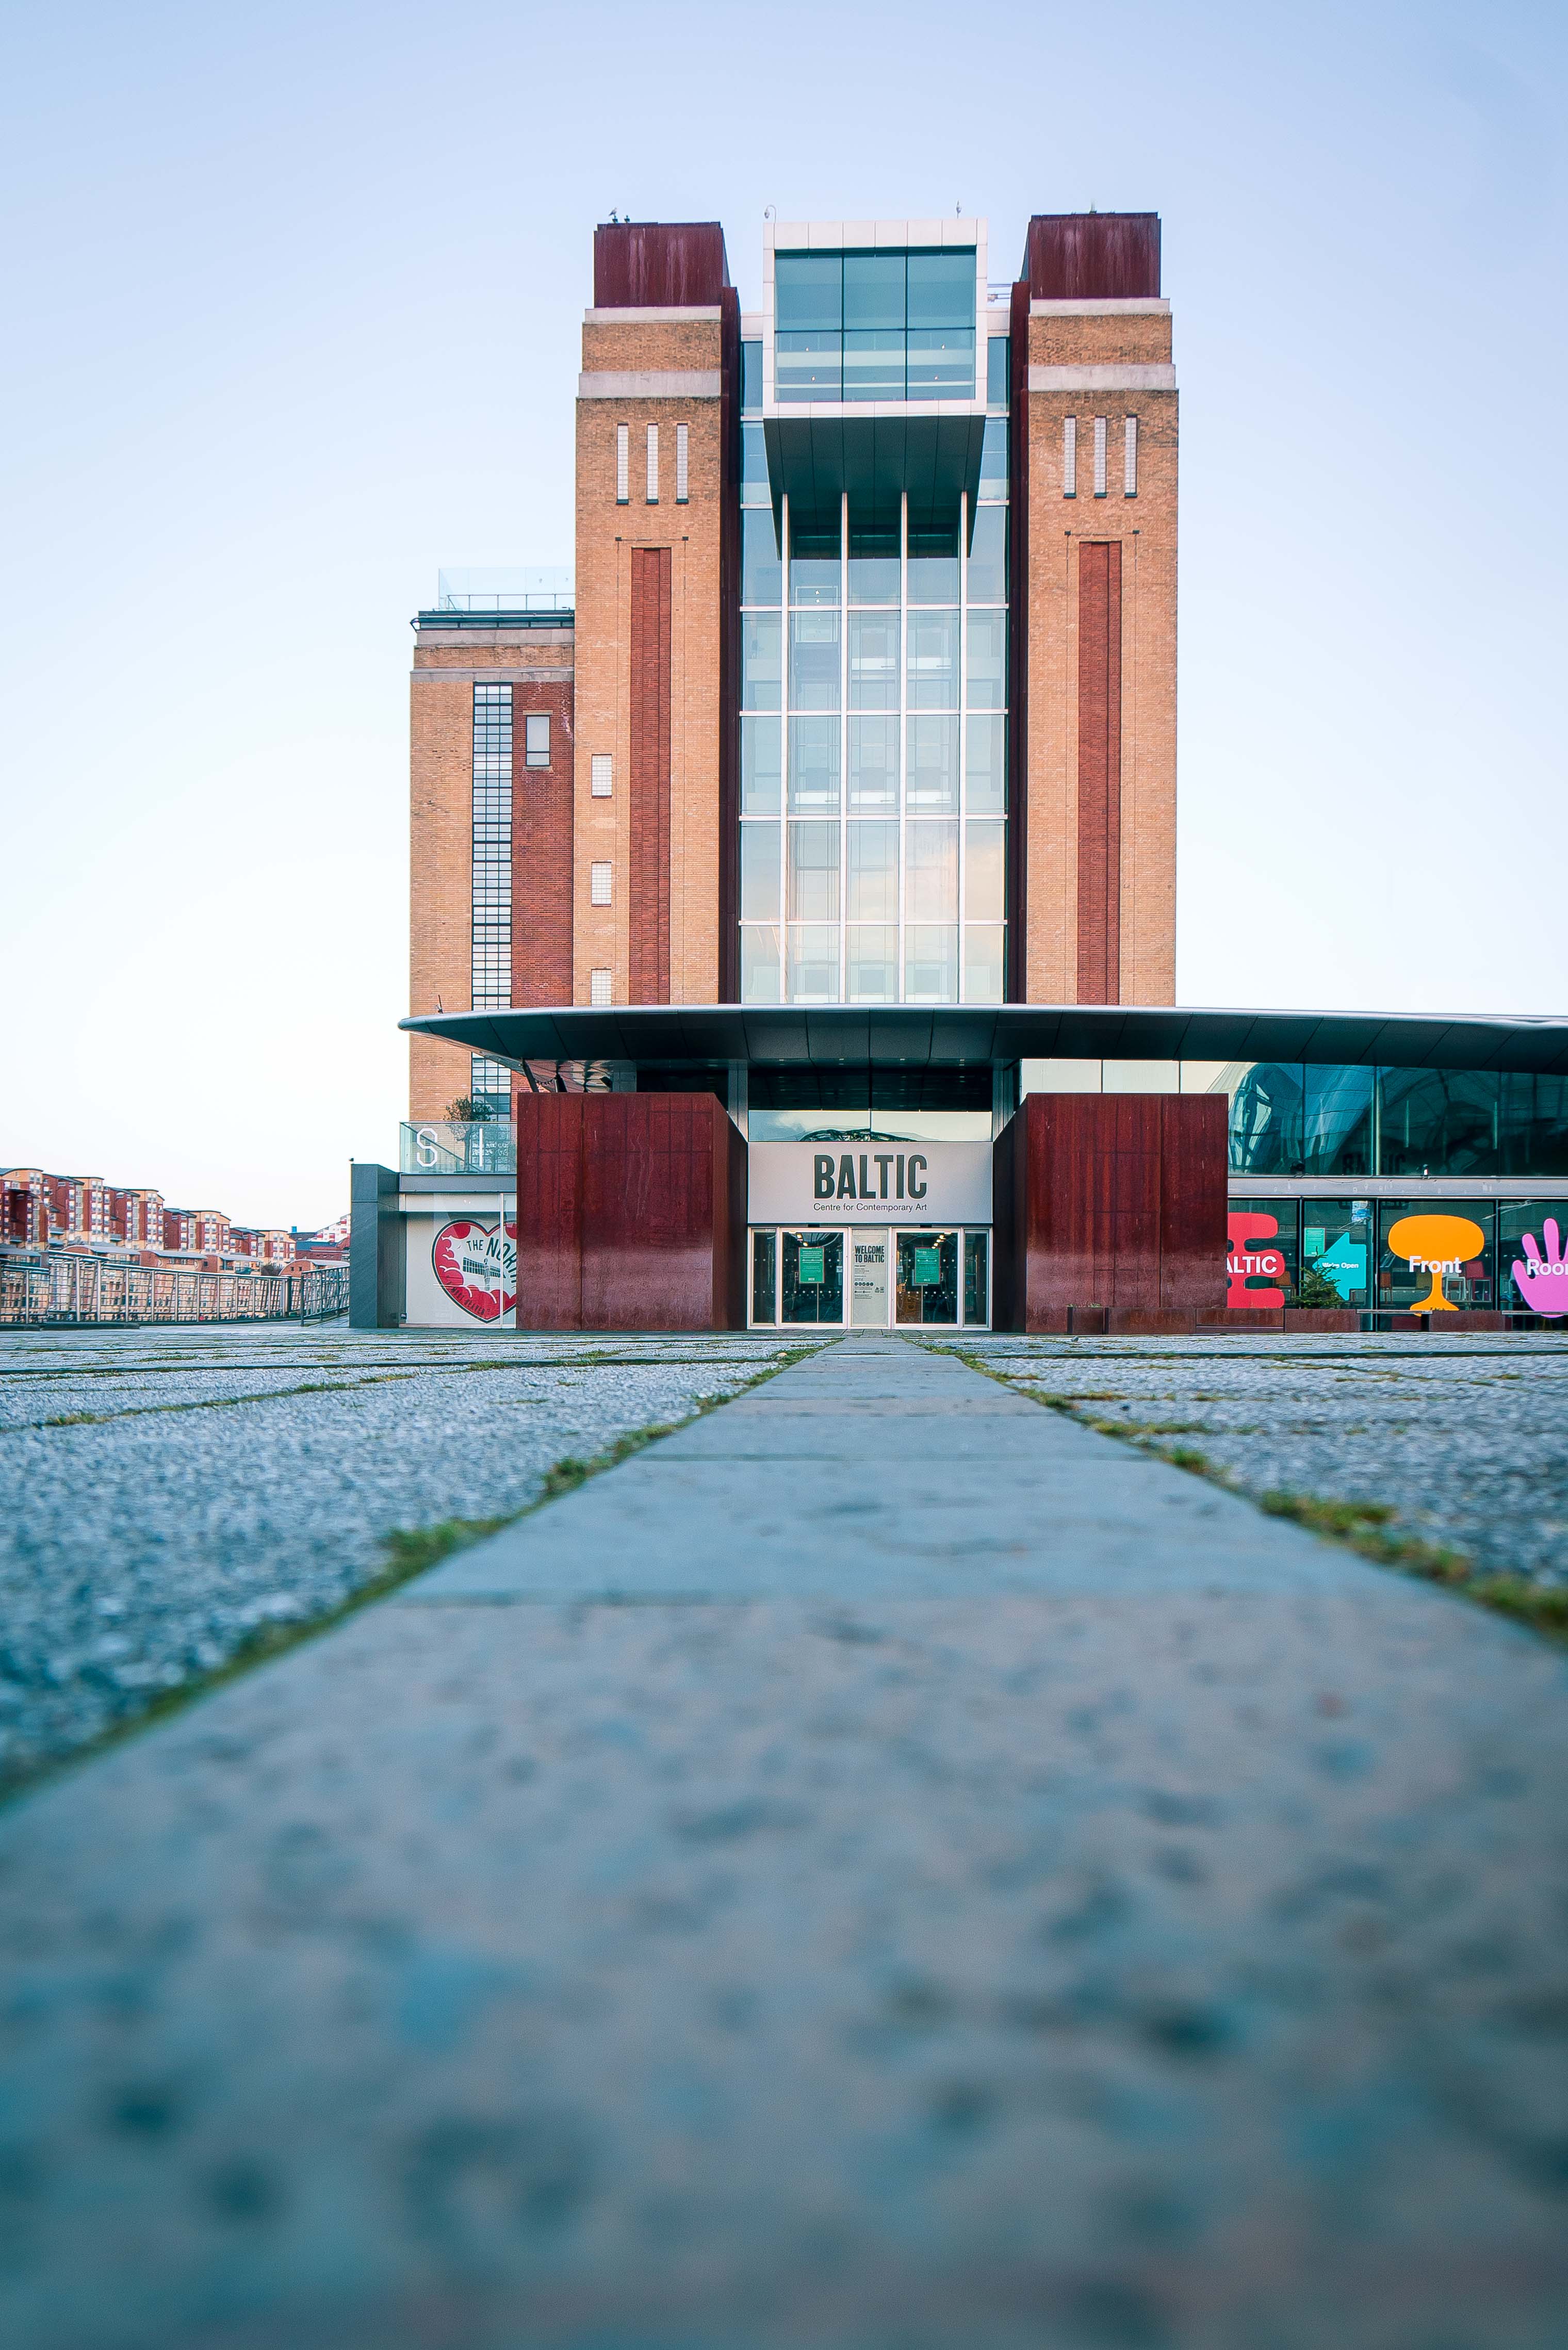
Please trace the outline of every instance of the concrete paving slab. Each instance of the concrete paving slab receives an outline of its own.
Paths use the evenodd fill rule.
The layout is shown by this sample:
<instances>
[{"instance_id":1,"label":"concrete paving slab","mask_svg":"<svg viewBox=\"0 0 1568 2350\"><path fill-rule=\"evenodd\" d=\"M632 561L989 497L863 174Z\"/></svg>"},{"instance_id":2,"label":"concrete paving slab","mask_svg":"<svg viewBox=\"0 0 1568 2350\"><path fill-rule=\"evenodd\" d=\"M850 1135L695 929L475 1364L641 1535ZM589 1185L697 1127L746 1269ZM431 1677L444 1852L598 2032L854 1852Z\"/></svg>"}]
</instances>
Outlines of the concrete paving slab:
<instances>
[{"instance_id":1,"label":"concrete paving slab","mask_svg":"<svg viewBox=\"0 0 1568 2350\"><path fill-rule=\"evenodd\" d=\"M998 1412L978 1376L908 1350L864 1364L866 1398L949 1396L1012 1423L1043 1484L1025 1589L897 1583L869 1520L815 1523L763 1596L614 1605L540 1590L527 1606L449 1591L444 1605L383 1605L0 1816L0 2340L41 2350L1554 2350L1566 2337L1568 2168L1568 1674L1561 1655L1442 1595L1366 1566L1032 1405ZM744 1546L743 1459L705 1453L692 1430L535 1515L538 1555L564 1560L618 1487L715 1557L707 1514ZM711 1419L803 1420L802 1397L863 1409L848 1344ZM1116 1585L1049 1495L1075 1488L1114 1497L1142 1578ZM992 1455L952 1465L976 1538L1012 1523ZM1231 1562L1208 1587L1193 1570L1205 1539Z\"/></svg>"}]
</instances>

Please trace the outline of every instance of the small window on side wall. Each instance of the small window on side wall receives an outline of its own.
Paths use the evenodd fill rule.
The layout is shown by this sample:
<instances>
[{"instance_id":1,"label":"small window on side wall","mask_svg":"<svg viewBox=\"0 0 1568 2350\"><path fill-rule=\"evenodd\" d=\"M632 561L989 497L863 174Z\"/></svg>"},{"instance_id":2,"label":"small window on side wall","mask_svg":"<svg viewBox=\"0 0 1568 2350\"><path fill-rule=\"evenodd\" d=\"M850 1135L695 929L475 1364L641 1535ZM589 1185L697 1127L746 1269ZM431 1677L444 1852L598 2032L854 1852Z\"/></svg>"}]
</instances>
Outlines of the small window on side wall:
<instances>
[{"instance_id":1,"label":"small window on side wall","mask_svg":"<svg viewBox=\"0 0 1568 2350\"><path fill-rule=\"evenodd\" d=\"M612 795L613 770L612 755L608 754L592 754L590 767L590 796L608 798Z\"/></svg>"},{"instance_id":2,"label":"small window on side wall","mask_svg":"<svg viewBox=\"0 0 1568 2350\"><path fill-rule=\"evenodd\" d=\"M689 427L683 423L676 427L676 503L689 503Z\"/></svg>"},{"instance_id":3,"label":"small window on side wall","mask_svg":"<svg viewBox=\"0 0 1568 2350\"><path fill-rule=\"evenodd\" d=\"M621 423L616 427L616 503L624 504L629 503L629 427Z\"/></svg>"},{"instance_id":4,"label":"small window on side wall","mask_svg":"<svg viewBox=\"0 0 1568 2350\"><path fill-rule=\"evenodd\" d=\"M591 862L590 868L590 903L597 907L608 907L611 903L611 863L607 860Z\"/></svg>"},{"instance_id":5,"label":"small window on side wall","mask_svg":"<svg viewBox=\"0 0 1568 2350\"><path fill-rule=\"evenodd\" d=\"M590 974L590 1004L594 1006L607 1006L612 1003L612 971L607 967L594 967Z\"/></svg>"},{"instance_id":6,"label":"small window on side wall","mask_svg":"<svg viewBox=\"0 0 1568 2350\"><path fill-rule=\"evenodd\" d=\"M550 717L547 712L529 712L525 718L525 764L529 768L548 767L551 762Z\"/></svg>"}]
</instances>

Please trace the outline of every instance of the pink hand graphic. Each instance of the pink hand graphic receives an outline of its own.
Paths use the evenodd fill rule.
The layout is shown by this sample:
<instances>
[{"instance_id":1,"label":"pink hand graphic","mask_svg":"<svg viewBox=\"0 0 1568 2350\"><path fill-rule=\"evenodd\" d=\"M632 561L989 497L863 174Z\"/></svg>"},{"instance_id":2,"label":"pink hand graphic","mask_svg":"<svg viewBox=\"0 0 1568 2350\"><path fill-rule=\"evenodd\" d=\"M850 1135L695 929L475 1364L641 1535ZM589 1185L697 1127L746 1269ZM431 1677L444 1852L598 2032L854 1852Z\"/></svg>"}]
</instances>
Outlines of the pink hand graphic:
<instances>
[{"instance_id":1,"label":"pink hand graphic","mask_svg":"<svg viewBox=\"0 0 1568 2350\"><path fill-rule=\"evenodd\" d=\"M1568 1262L1561 1253L1559 1228L1555 1219L1548 1219L1542 1223L1547 1253L1540 1255L1534 1237L1527 1232L1523 1236L1526 1262L1515 1262L1512 1268L1514 1281L1531 1309L1550 1317L1568 1315Z\"/></svg>"}]
</instances>

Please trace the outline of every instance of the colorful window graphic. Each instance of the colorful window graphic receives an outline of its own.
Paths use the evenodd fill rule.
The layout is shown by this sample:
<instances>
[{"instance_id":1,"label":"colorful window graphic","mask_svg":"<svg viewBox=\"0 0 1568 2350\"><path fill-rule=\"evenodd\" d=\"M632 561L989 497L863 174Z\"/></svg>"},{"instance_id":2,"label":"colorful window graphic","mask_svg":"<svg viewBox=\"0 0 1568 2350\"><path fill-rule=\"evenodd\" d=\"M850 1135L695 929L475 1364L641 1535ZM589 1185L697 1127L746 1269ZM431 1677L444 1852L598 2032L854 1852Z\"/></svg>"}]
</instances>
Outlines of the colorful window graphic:
<instances>
[{"instance_id":1,"label":"colorful window graphic","mask_svg":"<svg viewBox=\"0 0 1568 2350\"><path fill-rule=\"evenodd\" d=\"M1543 1222L1544 1250L1538 1248L1534 1235L1527 1231L1523 1235L1524 1258L1512 1263L1513 1282L1531 1309L1547 1317L1568 1315L1568 1262L1562 1253L1559 1224L1550 1217Z\"/></svg>"},{"instance_id":2,"label":"colorful window graphic","mask_svg":"<svg viewBox=\"0 0 1568 2350\"><path fill-rule=\"evenodd\" d=\"M516 1223L485 1225L470 1220L455 1220L445 1224L436 1235L432 1251L433 1270L443 1291L463 1313L482 1321L497 1321L515 1307L516 1273Z\"/></svg>"},{"instance_id":3,"label":"colorful window graphic","mask_svg":"<svg viewBox=\"0 0 1568 2350\"><path fill-rule=\"evenodd\" d=\"M1260 1211L1238 1211L1228 1215L1227 1238L1228 1307L1251 1309L1283 1306L1285 1291L1279 1285L1287 1271L1285 1255L1278 1244L1279 1224L1276 1215Z\"/></svg>"}]
</instances>

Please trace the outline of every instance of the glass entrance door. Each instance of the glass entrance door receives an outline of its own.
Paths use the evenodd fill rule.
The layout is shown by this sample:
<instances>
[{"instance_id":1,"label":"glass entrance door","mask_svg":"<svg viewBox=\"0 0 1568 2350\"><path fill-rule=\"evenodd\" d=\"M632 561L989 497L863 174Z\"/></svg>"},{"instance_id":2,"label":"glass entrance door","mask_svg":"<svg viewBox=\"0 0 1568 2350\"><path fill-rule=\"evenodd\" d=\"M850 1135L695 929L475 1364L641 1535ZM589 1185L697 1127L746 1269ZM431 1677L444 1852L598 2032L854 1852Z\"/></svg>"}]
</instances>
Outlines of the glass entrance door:
<instances>
[{"instance_id":1,"label":"glass entrance door","mask_svg":"<svg viewBox=\"0 0 1568 2350\"><path fill-rule=\"evenodd\" d=\"M844 1323L844 1233L842 1230L784 1231L781 1235L781 1321L787 1325Z\"/></svg>"},{"instance_id":2,"label":"glass entrance door","mask_svg":"<svg viewBox=\"0 0 1568 2350\"><path fill-rule=\"evenodd\" d=\"M900 1325L934 1324L957 1325L960 1321L960 1276L961 1234L955 1231L900 1232L897 1236L896 1320Z\"/></svg>"},{"instance_id":3,"label":"glass entrance door","mask_svg":"<svg viewBox=\"0 0 1568 2350\"><path fill-rule=\"evenodd\" d=\"M888 1320L889 1234L886 1232L854 1232L850 1234L853 1265L851 1307L851 1326L887 1328Z\"/></svg>"},{"instance_id":4,"label":"glass entrance door","mask_svg":"<svg viewBox=\"0 0 1568 2350\"><path fill-rule=\"evenodd\" d=\"M825 1326L867 1329L903 1326L984 1328L990 1326L990 1232L982 1228L922 1229L895 1232L885 1229L754 1227L751 1233L751 1326Z\"/></svg>"}]
</instances>

